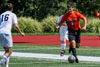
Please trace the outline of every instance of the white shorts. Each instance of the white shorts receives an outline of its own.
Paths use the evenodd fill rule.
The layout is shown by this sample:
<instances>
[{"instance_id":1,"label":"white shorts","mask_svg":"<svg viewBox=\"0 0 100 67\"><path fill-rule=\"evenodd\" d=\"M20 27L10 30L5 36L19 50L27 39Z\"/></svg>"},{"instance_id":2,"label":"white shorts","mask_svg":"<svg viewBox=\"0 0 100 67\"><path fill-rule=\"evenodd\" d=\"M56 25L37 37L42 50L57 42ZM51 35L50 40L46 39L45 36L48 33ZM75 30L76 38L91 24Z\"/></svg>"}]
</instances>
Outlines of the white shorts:
<instances>
[{"instance_id":1,"label":"white shorts","mask_svg":"<svg viewBox=\"0 0 100 67\"><path fill-rule=\"evenodd\" d=\"M0 46L5 47L12 47L13 46L12 41L12 36L9 34L2 34L4 33L0 34Z\"/></svg>"},{"instance_id":2,"label":"white shorts","mask_svg":"<svg viewBox=\"0 0 100 67\"><path fill-rule=\"evenodd\" d=\"M61 26L60 29L60 39L63 40L64 40L65 37L67 41L68 39L68 27L66 26Z\"/></svg>"}]
</instances>

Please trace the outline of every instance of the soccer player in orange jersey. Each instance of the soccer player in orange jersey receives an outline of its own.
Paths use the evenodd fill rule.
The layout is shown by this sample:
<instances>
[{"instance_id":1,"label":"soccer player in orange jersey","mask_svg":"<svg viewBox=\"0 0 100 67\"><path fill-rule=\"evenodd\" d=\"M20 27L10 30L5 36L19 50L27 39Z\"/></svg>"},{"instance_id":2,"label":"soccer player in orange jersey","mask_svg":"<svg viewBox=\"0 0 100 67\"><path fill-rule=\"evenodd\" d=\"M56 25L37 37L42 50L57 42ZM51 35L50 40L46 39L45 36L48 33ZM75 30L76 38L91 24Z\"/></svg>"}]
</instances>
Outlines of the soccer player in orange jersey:
<instances>
[{"instance_id":1,"label":"soccer player in orange jersey","mask_svg":"<svg viewBox=\"0 0 100 67\"><path fill-rule=\"evenodd\" d=\"M76 58L76 63L79 63L79 61L77 57L76 48L79 48L80 46L80 34L79 21L81 18L84 22L84 25L82 29L83 30L85 31L86 29L87 22L85 17L83 15L76 11L73 11L74 8L73 8L72 4L69 4L67 7L68 11L63 17L61 21L61 24L65 22L63 21L67 21L68 31L68 37L70 42L70 46L69 53L72 51L73 56Z\"/></svg>"}]
</instances>

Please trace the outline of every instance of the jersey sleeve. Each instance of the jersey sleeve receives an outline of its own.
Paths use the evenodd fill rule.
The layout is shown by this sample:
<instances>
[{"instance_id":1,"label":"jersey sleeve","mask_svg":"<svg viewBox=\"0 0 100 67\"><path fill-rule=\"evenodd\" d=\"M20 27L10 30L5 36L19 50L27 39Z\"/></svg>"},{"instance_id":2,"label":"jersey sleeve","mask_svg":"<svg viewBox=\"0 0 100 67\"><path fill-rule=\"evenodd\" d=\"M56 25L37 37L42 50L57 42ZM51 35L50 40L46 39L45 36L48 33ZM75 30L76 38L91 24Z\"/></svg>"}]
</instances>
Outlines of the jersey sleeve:
<instances>
[{"instance_id":1,"label":"jersey sleeve","mask_svg":"<svg viewBox=\"0 0 100 67\"><path fill-rule=\"evenodd\" d=\"M14 24L18 24L17 17L14 13L13 15L12 19L13 17L12 22Z\"/></svg>"},{"instance_id":2,"label":"jersey sleeve","mask_svg":"<svg viewBox=\"0 0 100 67\"><path fill-rule=\"evenodd\" d=\"M62 17L61 22L61 23L65 23L63 22L66 21L66 17L67 15L66 14Z\"/></svg>"},{"instance_id":3,"label":"jersey sleeve","mask_svg":"<svg viewBox=\"0 0 100 67\"><path fill-rule=\"evenodd\" d=\"M63 16L64 15L60 16L60 17L57 22L58 25L60 23Z\"/></svg>"},{"instance_id":4,"label":"jersey sleeve","mask_svg":"<svg viewBox=\"0 0 100 67\"><path fill-rule=\"evenodd\" d=\"M99 15L96 16L100 19L100 12Z\"/></svg>"},{"instance_id":5,"label":"jersey sleeve","mask_svg":"<svg viewBox=\"0 0 100 67\"><path fill-rule=\"evenodd\" d=\"M76 12L77 16L81 19L82 19L86 18L81 14L78 12Z\"/></svg>"}]
</instances>

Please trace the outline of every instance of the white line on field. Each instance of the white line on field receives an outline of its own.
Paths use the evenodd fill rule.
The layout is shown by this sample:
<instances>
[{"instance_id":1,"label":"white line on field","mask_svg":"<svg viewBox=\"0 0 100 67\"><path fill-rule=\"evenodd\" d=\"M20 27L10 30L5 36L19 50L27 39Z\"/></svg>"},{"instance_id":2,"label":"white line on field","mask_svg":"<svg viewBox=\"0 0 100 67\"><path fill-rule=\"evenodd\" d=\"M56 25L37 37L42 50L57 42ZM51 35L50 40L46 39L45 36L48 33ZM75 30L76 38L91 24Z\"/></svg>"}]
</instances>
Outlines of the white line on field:
<instances>
[{"instance_id":1,"label":"white line on field","mask_svg":"<svg viewBox=\"0 0 100 67\"><path fill-rule=\"evenodd\" d=\"M52 54L47 54L33 53L25 53L17 52L13 52L11 56L18 57L26 57L35 58L39 58L52 59L63 60L67 60L69 55L66 55L62 57L60 55ZM100 62L100 57L86 56L78 56L79 60L82 61L93 61ZM3 55L4 52L0 52L0 55Z\"/></svg>"}]
</instances>

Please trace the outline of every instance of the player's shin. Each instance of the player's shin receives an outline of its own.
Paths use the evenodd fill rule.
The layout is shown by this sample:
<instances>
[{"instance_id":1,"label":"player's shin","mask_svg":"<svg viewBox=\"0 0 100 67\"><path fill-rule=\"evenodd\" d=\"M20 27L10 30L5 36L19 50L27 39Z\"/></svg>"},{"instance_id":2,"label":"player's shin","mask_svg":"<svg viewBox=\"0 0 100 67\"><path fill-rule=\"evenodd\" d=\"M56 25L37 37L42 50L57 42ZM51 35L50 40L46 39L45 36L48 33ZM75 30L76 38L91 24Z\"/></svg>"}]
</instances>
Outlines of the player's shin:
<instances>
[{"instance_id":1,"label":"player's shin","mask_svg":"<svg viewBox=\"0 0 100 67\"><path fill-rule=\"evenodd\" d=\"M7 61L7 57L6 56L2 56L0 63L1 65L5 63Z\"/></svg>"},{"instance_id":2,"label":"player's shin","mask_svg":"<svg viewBox=\"0 0 100 67\"><path fill-rule=\"evenodd\" d=\"M61 49L60 56L64 56L66 45L66 43L62 43L61 45Z\"/></svg>"},{"instance_id":3,"label":"player's shin","mask_svg":"<svg viewBox=\"0 0 100 67\"><path fill-rule=\"evenodd\" d=\"M71 53L72 49L72 45L70 43L69 48L69 53Z\"/></svg>"},{"instance_id":4,"label":"player's shin","mask_svg":"<svg viewBox=\"0 0 100 67\"><path fill-rule=\"evenodd\" d=\"M5 63L5 67L9 67L8 63L9 65L9 57L8 57L6 62Z\"/></svg>"},{"instance_id":5,"label":"player's shin","mask_svg":"<svg viewBox=\"0 0 100 67\"><path fill-rule=\"evenodd\" d=\"M72 53L75 58L76 58L76 63L79 63L77 56L76 49L74 48L72 48Z\"/></svg>"},{"instance_id":6,"label":"player's shin","mask_svg":"<svg viewBox=\"0 0 100 67\"><path fill-rule=\"evenodd\" d=\"M66 46L66 43L62 43L61 46L61 50L65 50Z\"/></svg>"}]
</instances>

